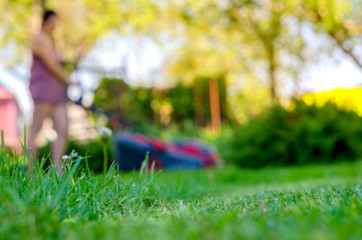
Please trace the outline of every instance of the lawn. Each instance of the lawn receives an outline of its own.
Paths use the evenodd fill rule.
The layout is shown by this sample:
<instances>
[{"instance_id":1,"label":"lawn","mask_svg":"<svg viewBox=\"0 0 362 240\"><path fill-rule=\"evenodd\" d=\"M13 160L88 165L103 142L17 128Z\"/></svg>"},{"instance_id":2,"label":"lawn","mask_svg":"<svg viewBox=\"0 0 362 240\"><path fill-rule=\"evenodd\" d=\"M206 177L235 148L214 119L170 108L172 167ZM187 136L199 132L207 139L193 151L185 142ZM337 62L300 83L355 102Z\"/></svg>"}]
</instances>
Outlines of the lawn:
<instances>
[{"instance_id":1,"label":"lawn","mask_svg":"<svg viewBox=\"0 0 362 240\"><path fill-rule=\"evenodd\" d=\"M198 171L178 172L145 172L119 173L111 168L106 178L78 167L87 160L79 158L70 163L64 175L59 179L52 169L45 171L41 170L41 166L36 166L28 175L21 165L21 161L11 168L6 155L2 155L0 183L0 239L230 239L362 239L362 195L361 191L362 169L362 161L332 165L274 168L266 168L258 170L248 170L231 167Z\"/></svg>"}]
</instances>

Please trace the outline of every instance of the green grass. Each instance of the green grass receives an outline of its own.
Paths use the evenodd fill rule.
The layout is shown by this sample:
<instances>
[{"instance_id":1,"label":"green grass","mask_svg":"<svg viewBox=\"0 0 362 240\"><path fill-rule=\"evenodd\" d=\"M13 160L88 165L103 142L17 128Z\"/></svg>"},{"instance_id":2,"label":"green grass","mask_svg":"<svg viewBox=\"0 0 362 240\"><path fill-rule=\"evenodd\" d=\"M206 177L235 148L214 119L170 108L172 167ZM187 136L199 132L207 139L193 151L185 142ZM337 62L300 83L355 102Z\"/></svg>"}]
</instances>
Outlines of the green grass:
<instances>
[{"instance_id":1,"label":"green grass","mask_svg":"<svg viewBox=\"0 0 362 240\"><path fill-rule=\"evenodd\" d=\"M58 178L54 169L43 170L39 164L27 171L23 168L21 157L15 164L2 150L0 168L0 239L230 239L362 239L362 195L360 186L362 178L362 162L344 163L333 165L278 168L267 168L259 170L245 170L229 167L221 169L183 172L173 172L147 173L145 171L119 174L113 167L108 173L106 177L94 174L78 167L86 159L78 158L69 163L63 176Z\"/></svg>"}]
</instances>

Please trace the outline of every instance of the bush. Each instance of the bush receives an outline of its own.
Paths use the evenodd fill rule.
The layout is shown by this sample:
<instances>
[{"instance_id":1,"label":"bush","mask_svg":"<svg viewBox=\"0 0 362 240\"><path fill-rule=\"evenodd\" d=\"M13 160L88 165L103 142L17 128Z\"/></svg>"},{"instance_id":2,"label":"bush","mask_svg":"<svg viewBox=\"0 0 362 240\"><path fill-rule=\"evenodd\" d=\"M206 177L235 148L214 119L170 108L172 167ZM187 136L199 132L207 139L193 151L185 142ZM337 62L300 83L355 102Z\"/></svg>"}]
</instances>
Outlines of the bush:
<instances>
[{"instance_id":1,"label":"bush","mask_svg":"<svg viewBox=\"0 0 362 240\"><path fill-rule=\"evenodd\" d=\"M314 105L308 105L301 101L293 100L294 109L289 111L280 106L274 106L267 112L250 121L247 125L235 131L229 141L229 147L221 149L225 159L240 166L256 168L271 165L296 165L310 163L329 163L343 160L352 161L362 157L362 118L352 111L339 109L335 104L328 103L321 107Z\"/></svg>"}]
</instances>

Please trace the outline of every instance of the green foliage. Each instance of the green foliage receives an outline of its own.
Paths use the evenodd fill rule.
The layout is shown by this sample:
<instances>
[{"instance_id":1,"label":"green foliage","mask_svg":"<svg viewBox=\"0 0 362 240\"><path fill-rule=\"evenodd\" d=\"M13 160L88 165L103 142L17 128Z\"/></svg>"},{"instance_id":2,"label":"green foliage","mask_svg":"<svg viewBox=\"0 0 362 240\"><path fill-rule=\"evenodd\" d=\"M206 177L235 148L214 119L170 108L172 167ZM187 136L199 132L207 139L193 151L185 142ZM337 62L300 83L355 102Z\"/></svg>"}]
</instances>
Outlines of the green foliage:
<instances>
[{"instance_id":1,"label":"green foliage","mask_svg":"<svg viewBox=\"0 0 362 240\"><path fill-rule=\"evenodd\" d=\"M308 105L301 101L293 101L295 107L289 111L280 106L275 106L265 113L257 117L241 128L235 131L229 142L229 147L221 149L225 159L240 166L247 167L259 167L271 165L289 165L324 162L329 163L342 160L353 161L358 158L362 158L362 118L352 111L339 109L335 104L328 103L321 107L314 105Z\"/></svg>"},{"instance_id":2,"label":"green foliage","mask_svg":"<svg viewBox=\"0 0 362 240\"><path fill-rule=\"evenodd\" d=\"M75 64L97 40L107 34L112 30L117 30L122 33L135 33L148 32L144 29L152 29L149 27L153 22L153 26L156 27L154 23L156 10L149 1L134 1L125 3L118 1L65 0L61 1L53 0L2 0L0 3L0 19L2 31L0 35L0 46L2 46L10 40L14 40L19 43L22 49L27 46L31 36L39 31L41 22L41 16L44 8L54 9L58 14L61 21L55 35L56 48L61 52L64 59Z\"/></svg>"},{"instance_id":3,"label":"green foliage","mask_svg":"<svg viewBox=\"0 0 362 240\"><path fill-rule=\"evenodd\" d=\"M144 122L151 121L155 118L154 113L152 109L152 97L155 93L149 88L133 88L120 79L111 79L103 78L98 88L95 93L94 105L121 118L130 119L135 121Z\"/></svg>"},{"instance_id":4,"label":"green foliage","mask_svg":"<svg viewBox=\"0 0 362 240\"><path fill-rule=\"evenodd\" d=\"M150 123L157 126L165 126L171 124L175 124L179 125L188 122L192 122L196 121L196 124L204 126L210 122L209 85L209 79L200 79L194 86L188 86L181 83L169 89L160 89L141 87L132 87L119 79L110 79L104 78L101 82L95 93L95 99L94 103L98 107L114 114L122 119L131 120L145 126L149 127ZM221 115L224 121L231 121L231 114L227 107L226 94L226 83L223 78L218 79L219 87L219 94L221 109Z\"/></svg>"},{"instance_id":5,"label":"green foliage","mask_svg":"<svg viewBox=\"0 0 362 240\"><path fill-rule=\"evenodd\" d=\"M201 126L205 126L209 123L211 118L210 107L209 85L210 79L208 78L199 78L195 83L190 85L186 85L181 83L169 89L167 96L172 107L171 123L180 124L185 124L185 122L195 122L196 125ZM226 80L222 77L218 79L220 108L222 120L226 122L232 121L232 115L229 110L227 106L227 87Z\"/></svg>"}]
</instances>

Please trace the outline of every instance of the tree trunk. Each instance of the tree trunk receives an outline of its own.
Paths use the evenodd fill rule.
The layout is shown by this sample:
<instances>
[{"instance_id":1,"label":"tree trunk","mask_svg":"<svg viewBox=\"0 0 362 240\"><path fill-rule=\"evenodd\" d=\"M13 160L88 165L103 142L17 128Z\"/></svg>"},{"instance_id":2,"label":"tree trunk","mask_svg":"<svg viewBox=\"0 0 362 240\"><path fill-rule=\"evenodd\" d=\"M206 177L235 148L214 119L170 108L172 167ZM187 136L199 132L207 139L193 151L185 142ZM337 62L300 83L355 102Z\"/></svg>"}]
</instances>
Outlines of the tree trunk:
<instances>
[{"instance_id":1,"label":"tree trunk","mask_svg":"<svg viewBox=\"0 0 362 240\"><path fill-rule=\"evenodd\" d=\"M269 86L270 90L270 96L273 104L278 103L277 89L276 68L275 52L274 43L274 38L272 44L268 45L267 50L268 53L269 67L268 71L270 84Z\"/></svg>"},{"instance_id":2,"label":"tree trunk","mask_svg":"<svg viewBox=\"0 0 362 240\"><path fill-rule=\"evenodd\" d=\"M202 84L200 81L196 81L194 85L194 108L195 114L194 112L195 121L196 125L197 125L201 126L204 122L204 113L203 108L202 89Z\"/></svg>"},{"instance_id":3,"label":"tree trunk","mask_svg":"<svg viewBox=\"0 0 362 240\"><path fill-rule=\"evenodd\" d=\"M269 69L270 87L270 92L271 98L274 104L278 102L278 97L276 91L276 84L275 67L274 60L275 59L271 58L269 64Z\"/></svg>"},{"instance_id":4,"label":"tree trunk","mask_svg":"<svg viewBox=\"0 0 362 240\"><path fill-rule=\"evenodd\" d=\"M215 131L219 132L221 129L221 115L220 106L219 91L218 80L214 78L211 78L209 82L209 93L210 101L211 121L211 127L213 131Z\"/></svg>"}]
</instances>

